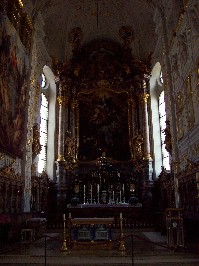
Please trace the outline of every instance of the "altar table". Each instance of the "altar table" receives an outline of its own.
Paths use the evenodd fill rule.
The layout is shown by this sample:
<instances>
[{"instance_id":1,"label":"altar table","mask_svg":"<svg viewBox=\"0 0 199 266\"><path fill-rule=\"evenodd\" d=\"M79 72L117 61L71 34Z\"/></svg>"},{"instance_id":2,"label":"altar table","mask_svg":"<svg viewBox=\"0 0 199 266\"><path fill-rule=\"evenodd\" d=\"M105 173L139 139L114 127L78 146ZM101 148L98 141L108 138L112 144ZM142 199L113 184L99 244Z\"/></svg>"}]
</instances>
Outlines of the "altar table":
<instances>
[{"instance_id":1,"label":"altar table","mask_svg":"<svg viewBox=\"0 0 199 266\"><path fill-rule=\"evenodd\" d=\"M124 219L132 219L132 217L135 221L137 218L138 220L141 215L142 211L142 205L139 203L135 205L131 205L126 203L127 204L79 204L75 206L68 204L67 207L68 213L71 213L71 217L86 218L95 218L93 217L104 218L113 217L115 222L115 226L119 226L119 217L121 212L122 214Z\"/></svg>"},{"instance_id":2,"label":"altar table","mask_svg":"<svg viewBox=\"0 0 199 266\"><path fill-rule=\"evenodd\" d=\"M111 247L110 243L112 239L112 234L111 229L114 222L114 218L108 218L104 217L106 218L75 218L69 219L69 225L72 243L73 247L77 247L79 243L79 247L83 248L85 242L85 247L89 248L88 247L88 243L90 242L90 247L93 246L97 246L97 241L99 245L99 241L103 241L102 245L98 246L98 248L103 247Z\"/></svg>"}]
</instances>

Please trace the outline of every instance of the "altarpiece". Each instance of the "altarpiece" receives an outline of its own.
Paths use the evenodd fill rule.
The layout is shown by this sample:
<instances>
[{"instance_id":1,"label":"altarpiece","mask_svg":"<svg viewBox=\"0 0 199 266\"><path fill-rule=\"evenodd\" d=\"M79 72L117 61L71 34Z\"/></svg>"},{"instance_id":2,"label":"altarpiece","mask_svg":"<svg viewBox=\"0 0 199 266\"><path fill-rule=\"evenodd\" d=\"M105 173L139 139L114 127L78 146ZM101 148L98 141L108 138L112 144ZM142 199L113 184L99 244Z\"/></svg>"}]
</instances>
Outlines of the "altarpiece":
<instances>
[{"instance_id":1,"label":"altarpiece","mask_svg":"<svg viewBox=\"0 0 199 266\"><path fill-rule=\"evenodd\" d=\"M144 194L149 191L152 182L151 159L150 154L147 105L149 73L150 72L149 63L133 58L130 49L121 46L117 43L107 40L101 40L90 43L75 50L70 65L55 63L55 70L58 76L58 91L57 126L58 130L57 149L57 183L58 209L62 210L66 204L110 204L129 203L136 204L142 202Z\"/></svg>"}]
</instances>

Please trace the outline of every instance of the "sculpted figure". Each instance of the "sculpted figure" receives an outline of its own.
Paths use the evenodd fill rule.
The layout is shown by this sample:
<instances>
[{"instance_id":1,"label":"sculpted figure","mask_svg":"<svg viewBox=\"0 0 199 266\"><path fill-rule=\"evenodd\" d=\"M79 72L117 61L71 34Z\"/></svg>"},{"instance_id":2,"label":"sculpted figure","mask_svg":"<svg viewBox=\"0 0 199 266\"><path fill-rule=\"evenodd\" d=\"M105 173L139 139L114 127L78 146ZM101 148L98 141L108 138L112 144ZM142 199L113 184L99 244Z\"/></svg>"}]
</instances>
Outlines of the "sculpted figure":
<instances>
[{"instance_id":1,"label":"sculpted figure","mask_svg":"<svg viewBox=\"0 0 199 266\"><path fill-rule=\"evenodd\" d=\"M138 133L138 136L137 134L133 140L134 148L135 157L137 157L142 158L143 156L143 138L140 133L139 135Z\"/></svg>"},{"instance_id":2,"label":"sculpted figure","mask_svg":"<svg viewBox=\"0 0 199 266\"><path fill-rule=\"evenodd\" d=\"M167 119L166 123L166 127L163 131L163 132L165 135L165 142L164 140L166 150L171 154L172 150L172 139L170 131L170 123Z\"/></svg>"},{"instance_id":3,"label":"sculpted figure","mask_svg":"<svg viewBox=\"0 0 199 266\"><path fill-rule=\"evenodd\" d=\"M72 157L74 153L75 147L75 140L72 136L70 131L67 131L67 135L65 141L65 155L66 159L68 157Z\"/></svg>"}]
</instances>

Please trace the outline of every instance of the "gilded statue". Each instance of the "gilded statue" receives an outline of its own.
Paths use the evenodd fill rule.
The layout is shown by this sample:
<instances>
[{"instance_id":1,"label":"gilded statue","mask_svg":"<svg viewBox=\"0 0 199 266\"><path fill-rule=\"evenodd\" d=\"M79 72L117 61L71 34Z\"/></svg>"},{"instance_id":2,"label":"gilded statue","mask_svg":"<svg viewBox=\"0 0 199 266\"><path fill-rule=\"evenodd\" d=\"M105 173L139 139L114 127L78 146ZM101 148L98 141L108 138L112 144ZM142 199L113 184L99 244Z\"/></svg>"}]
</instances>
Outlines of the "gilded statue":
<instances>
[{"instance_id":1,"label":"gilded statue","mask_svg":"<svg viewBox=\"0 0 199 266\"><path fill-rule=\"evenodd\" d=\"M133 141L134 153L135 157L140 158L140 159L143 158L143 136L142 138L141 134L137 134L134 138Z\"/></svg>"},{"instance_id":2,"label":"gilded statue","mask_svg":"<svg viewBox=\"0 0 199 266\"><path fill-rule=\"evenodd\" d=\"M65 146L65 150L64 152L65 158L70 158L74 156L75 150L75 138L73 138L71 132L69 131L66 132Z\"/></svg>"}]
</instances>

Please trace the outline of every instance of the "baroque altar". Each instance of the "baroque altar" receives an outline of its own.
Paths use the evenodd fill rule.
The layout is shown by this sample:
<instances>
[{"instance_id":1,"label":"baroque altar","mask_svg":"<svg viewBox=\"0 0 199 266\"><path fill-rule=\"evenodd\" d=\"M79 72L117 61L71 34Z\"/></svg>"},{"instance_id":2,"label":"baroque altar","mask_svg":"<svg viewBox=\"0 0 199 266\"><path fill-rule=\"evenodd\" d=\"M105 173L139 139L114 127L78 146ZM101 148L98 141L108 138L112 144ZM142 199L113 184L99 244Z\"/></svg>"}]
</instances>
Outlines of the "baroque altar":
<instances>
[{"instance_id":1,"label":"baroque altar","mask_svg":"<svg viewBox=\"0 0 199 266\"><path fill-rule=\"evenodd\" d=\"M150 195L153 183L152 176L152 160L150 154L149 132L148 125L148 88L150 68L149 59L142 61L133 58L130 50L121 46L117 43L107 40L98 40L84 46L79 45L75 49L73 57L69 65L58 63L53 64L57 76L58 94L58 106L57 111L58 117L57 126L58 127L56 172L57 206L58 212L63 212L67 204L75 205L80 204L132 204L143 203L146 198L146 194Z\"/></svg>"}]
</instances>

